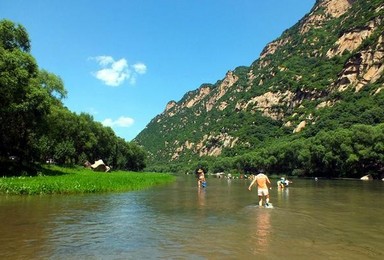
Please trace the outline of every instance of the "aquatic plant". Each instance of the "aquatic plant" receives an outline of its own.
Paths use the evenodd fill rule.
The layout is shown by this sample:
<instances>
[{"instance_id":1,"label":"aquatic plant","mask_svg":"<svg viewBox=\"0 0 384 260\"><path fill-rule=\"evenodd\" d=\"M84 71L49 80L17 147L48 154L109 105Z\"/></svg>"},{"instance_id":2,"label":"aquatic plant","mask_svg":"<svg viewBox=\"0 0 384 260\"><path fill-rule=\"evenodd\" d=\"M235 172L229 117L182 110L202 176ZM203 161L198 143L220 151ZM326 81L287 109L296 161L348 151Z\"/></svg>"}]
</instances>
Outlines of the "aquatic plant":
<instances>
[{"instance_id":1,"label":"aquatic plant","mask_svg":"<svg viewBox=\"0 0 384 260\"><path fill-rule=\"evenodd\" d=\"M0 178L0 194L21 195L54 194L96 193L103 192L123 192L144 189L156 185L168 183L173 181L175 177L173 175L162 173L138 172L114 171L109 173L99 172L93 172L92 170L80 168L66 168L55 166L41 168L43 170L35 177L6 177Z\"/></svg>"}]
</instances>

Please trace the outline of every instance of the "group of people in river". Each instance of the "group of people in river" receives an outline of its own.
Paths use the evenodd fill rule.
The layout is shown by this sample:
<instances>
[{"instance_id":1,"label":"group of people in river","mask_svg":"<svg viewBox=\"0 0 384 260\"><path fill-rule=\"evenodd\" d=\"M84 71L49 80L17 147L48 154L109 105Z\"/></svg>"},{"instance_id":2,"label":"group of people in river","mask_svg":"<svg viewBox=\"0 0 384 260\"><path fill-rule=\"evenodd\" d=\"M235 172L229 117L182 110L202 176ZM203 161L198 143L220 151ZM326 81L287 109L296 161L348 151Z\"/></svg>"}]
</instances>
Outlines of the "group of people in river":
<instances>
[{"instance_id":1,"label":"group of people in river","mask_svg":"<svg viewBox=\"0 0 384 260\"><path fill-rule=\"evenodd\" d=\"M271 184L271 182L268 177L264 172L262 169L257 175L253 177L252 183L248 186L248 190L251 191L253 186L257 183L258 199L259 199L258 203L260 207L264 206L268 208L273 207L269 200L269 190L272 189ZM197 182L197 184L199 188L201 187L205 188L207 184L206 181L205 174L203 169L199 168L196 172ZM290 181L284 177L281 177L281 178L277 183L278 188L284 188L288 186L293 181Z\"/></svg>"}]
</instances>

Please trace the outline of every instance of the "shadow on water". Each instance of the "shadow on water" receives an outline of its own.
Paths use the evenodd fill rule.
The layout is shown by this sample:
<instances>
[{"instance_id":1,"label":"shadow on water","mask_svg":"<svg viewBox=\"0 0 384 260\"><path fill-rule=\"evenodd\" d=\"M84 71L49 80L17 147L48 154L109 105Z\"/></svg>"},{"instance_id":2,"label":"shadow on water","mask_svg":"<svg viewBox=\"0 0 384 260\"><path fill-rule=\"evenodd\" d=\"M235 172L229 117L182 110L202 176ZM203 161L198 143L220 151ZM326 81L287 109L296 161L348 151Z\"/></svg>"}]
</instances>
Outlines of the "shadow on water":
<instances>
[{"instance_id":1,"label":"shadow on water","mask_svg":"<svg viewBox=\"0 0 384 260\"><path fill-rule=\"evenodd\" d=\"M191 176L180 176L175 183L141 191L115 194L56 196L0 197L0 221L5 224L0 226L0 248L3 258L16 259L139 259L147 258L176 259L359 259L380 259L384 256L381 249L384 238L384 228L380 225L384 211L384 183L380 182L295 180L291 187L284 189L275 188L271 190L271 202L275 205L273 209L261 208L257 207L257 190L248 191L249 180L233 180L209 178L207 188L198 188L195 179Z\"/></svg>"}]
</instances>

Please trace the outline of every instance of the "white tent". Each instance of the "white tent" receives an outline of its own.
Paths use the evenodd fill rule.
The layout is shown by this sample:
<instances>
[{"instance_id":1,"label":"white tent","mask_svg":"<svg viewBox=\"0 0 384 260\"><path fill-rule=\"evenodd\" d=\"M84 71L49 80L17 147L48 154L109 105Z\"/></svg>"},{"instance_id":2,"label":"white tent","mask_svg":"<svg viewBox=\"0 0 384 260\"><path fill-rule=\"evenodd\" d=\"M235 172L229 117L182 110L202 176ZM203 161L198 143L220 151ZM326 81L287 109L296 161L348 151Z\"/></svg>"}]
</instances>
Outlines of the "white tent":
<instances>
[{"instance_id":1,"label":"white tent","mask_svg":"<svg viewBox=\"0 0 384 260\"><path fill-rule=\"evenodd\" d=\"M95 163L91 165L90 165L93 170L95 171L99 171L108 172L110 169L110 167L106 165L105 164L102 159L95 161Z\"/></svg>"}]
</instances>

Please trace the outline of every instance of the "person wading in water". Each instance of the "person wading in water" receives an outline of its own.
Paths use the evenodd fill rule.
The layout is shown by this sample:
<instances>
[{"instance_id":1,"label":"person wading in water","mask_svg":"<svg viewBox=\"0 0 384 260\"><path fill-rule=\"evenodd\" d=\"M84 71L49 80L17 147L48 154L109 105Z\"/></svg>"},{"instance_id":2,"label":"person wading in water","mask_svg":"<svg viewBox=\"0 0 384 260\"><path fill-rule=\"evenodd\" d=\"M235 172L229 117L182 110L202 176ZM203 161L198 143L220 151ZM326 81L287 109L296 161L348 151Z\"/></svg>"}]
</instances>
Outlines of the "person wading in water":
<instances>
[{"instance_id":1,"label":"person wading in water","mask_svg":"<svg viewBox=\"0 0 384 260\"><path fill-rule=\"evenodd\" d=\"M202 188L206 187L206 181L204 172L201 168L197 170L197 181L198 187L204 187Z\"/></svg>"},{"instance_id":2,"label":"person wading in water","mask_svg":"<svg viewBox=\"0 0 384 260\"><path fill-rule=\"evenodd\" d=\"M254 184L257 183L258 193L259 202L259 206L263 206L263 196L265 199L265 206L268 207L270 202L269 201L269 192L268 185L271 190L271 183L269 179L263 172L264 171L260 171L260 173L254 177L253 181L251 183L248 188L249 191L251 191Z\"/></svg>"}]
</instances>

